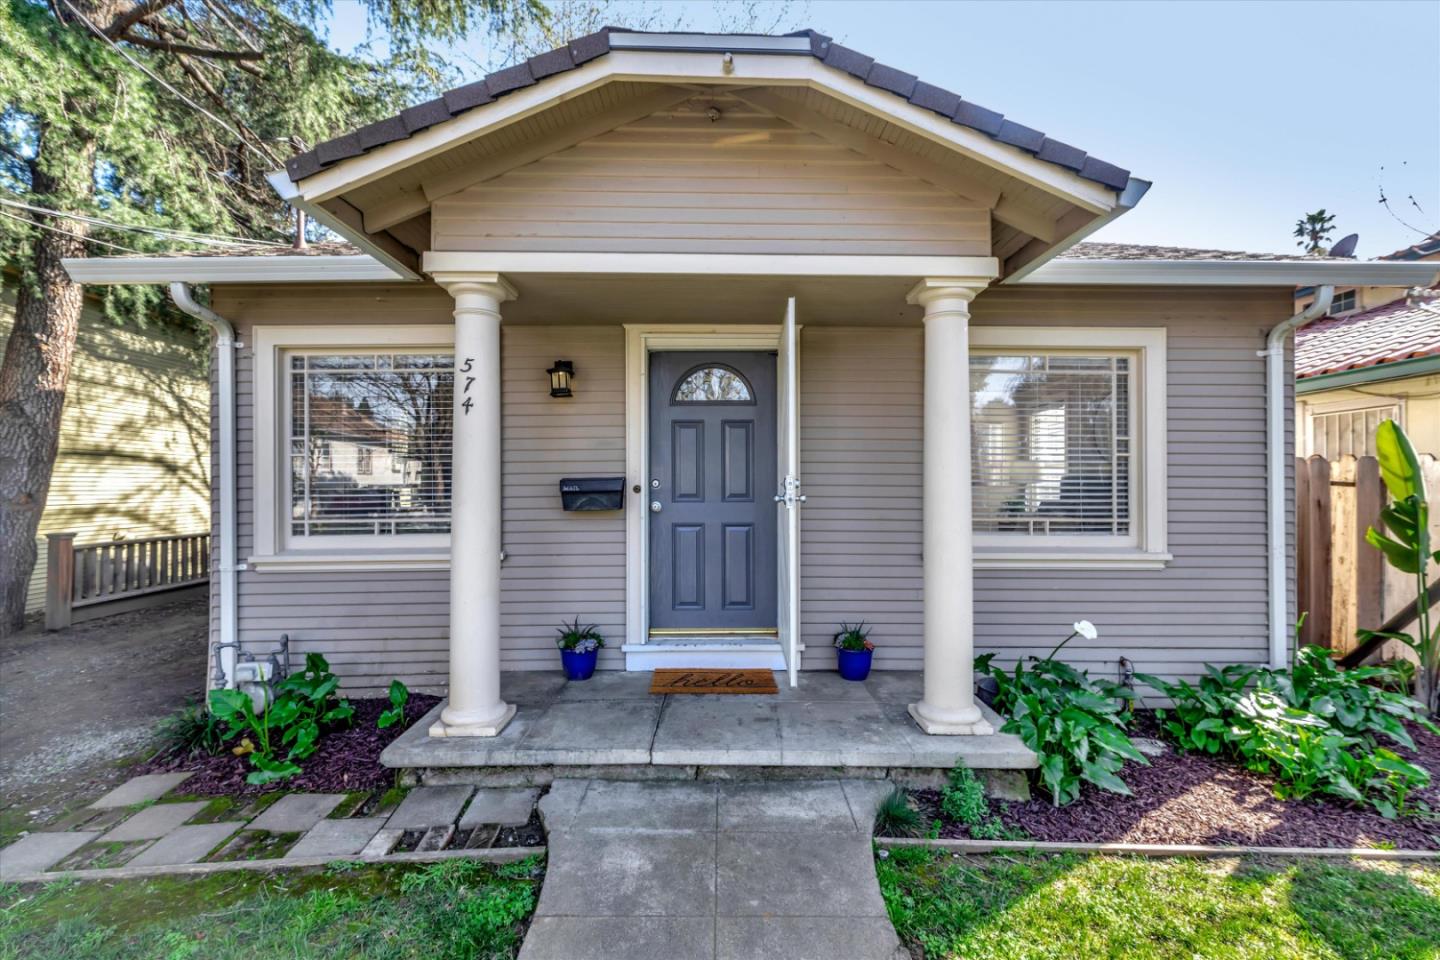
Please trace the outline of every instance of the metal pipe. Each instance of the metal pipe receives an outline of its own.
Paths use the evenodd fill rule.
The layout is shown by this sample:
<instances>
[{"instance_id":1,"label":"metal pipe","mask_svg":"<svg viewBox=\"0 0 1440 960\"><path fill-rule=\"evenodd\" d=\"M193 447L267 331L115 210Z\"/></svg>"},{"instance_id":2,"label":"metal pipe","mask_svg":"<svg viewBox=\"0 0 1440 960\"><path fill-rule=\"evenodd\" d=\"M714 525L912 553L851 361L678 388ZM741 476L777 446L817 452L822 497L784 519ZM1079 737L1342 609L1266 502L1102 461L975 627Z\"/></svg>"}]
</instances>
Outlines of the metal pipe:
<instances>
[{"instance_id":1,"label":"metal pipe","mask_svg":"<svg viewBox=\"0 0 1440 960\"><path fill-rule=\"evenodd\" d=\"M218 469L217 485L220 492L219 543L220 626L216 655L225 688L232 689L236 686L235 673L238 617L237 596L238 579L235 372L235 352L238 346L233 323L197 302L190 286L182 281L169 284L170 298L182 312L206 323L214 333L217 353Z\"/></svg>"},{"instance_id":2,"label":"metal pipe","mask_svg":"<svg viewBox=\"0 0 1440 960\"><path fill-rule=\"evenodd\" d=\"M1285 340L1294 330L1326 314L1333 299L1334 285L1326 284L1318 287L1315 298L1305 309L1272 328L1267 336L1265 349L1258 354L1266 359L1267 445L1267 535L1268 553L1269 642L1270 666L1275 669L1287 668L1291 623L1288 607L1288 557L1286 533L1286 479L1288 475L1285 439L1285 409L1286 389Z\"/></svg>"}]
</instances>

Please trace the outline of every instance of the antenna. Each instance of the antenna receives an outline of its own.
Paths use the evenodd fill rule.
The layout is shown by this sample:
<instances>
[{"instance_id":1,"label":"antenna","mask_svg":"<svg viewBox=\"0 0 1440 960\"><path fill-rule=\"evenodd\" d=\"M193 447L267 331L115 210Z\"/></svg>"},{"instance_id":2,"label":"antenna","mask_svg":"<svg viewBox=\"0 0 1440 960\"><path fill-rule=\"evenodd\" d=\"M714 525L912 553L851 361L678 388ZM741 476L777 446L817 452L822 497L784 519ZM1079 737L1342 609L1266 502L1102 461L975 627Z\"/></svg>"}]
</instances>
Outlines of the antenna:
<instances>
[{"instance_id":1,"label":"antenna","mask_svg":"<svg viewBox=\"0 0 1440 960\"><path fill-rule=\"evenodd\" d=\"M1328 255L1332 257L1349 258L1353 258L1355 249L1358 243L1359 238L1358 234L1353 233L1344 237L1335 244L1330 250Z\"/></svg>"}]
</instances>

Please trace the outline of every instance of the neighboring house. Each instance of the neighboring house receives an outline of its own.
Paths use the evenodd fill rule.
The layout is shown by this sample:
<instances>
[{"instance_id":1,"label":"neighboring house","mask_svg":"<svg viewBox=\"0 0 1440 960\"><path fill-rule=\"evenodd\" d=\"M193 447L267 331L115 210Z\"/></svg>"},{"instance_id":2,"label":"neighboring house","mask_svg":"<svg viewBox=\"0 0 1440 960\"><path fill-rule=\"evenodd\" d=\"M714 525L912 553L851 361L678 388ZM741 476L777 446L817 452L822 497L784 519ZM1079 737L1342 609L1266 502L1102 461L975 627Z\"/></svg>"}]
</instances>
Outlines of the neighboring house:
<instances>
[{"instance_id":1,"label":"neighboring house","mask_svg":"<svg viewBox=\"0 0 1440 960\"><path fill-rule=\"evenodd\" d=\"M1295 352L1297 445L1299 456L1318 455L1334 461L1346 455L1373 456L1375 428L1384 419L1393 419L1405 429L1417 451L1440 457L1440 288L1419 289L1383 306L1316 321L1297 332Z\"/></svg>"},{"instance_id":2,"label":"neighboring house","mask_svg":"<svg viewBox=\"0 0 1440 960\"><path fill-rule=\"evenodd\" d=\"M1382 306L1404 297L1407 291L1407 287L1337 285L1327 312L1331 317ZM1380 257L1378 260L1404 262L1440 262L1440 231L1421 242ZM1296 311L1302 310L1314 301L1314 286L1304 286L1296 289Z\"/></svg>"},{"instance_id":3,"label":"neighboring house","mask_svg":"<svg viewBox=\"0 0 1440 960\"><path fill-rule=\"evenodd\" d=\"M105 317L99 304L88 297L83 307L63 414L59 446L38 538L39 556L30 581L27 611L44 609L48 533L75 532L77 545L148 537L203 533L209 530L209 396L204 339L188 328L157 322L144 328L117 324ZM0 352L5 348L14 321L16 281L8 275L0 292Z\"/></svg>"},{"instance_id":4,"label":"neighboring house","mask_svg":"<svg viewBox=\"0 0 1440 960\"><path fill-rule=\"evenodd\" d=\"M221 577L214 581L218 661L232 680L234 651L267 655L285 633L295 650L323 651L351 691L376 692L392 677L451 696L435 735L486 736L502 730L515 710L499 698L500 670L555 670L554 625L573 615L602 627L604 669L755 665L803 672L835 669L830 640L841 620L871 624L879 668L925 671L925 695L911 713L928 734L986 733L970 684L974 654L1043 655L1082 616L1100 625L1099 639L1072 641L1066 659L1112 677L1123 667L1193 677L1205 662L1283 662L1288 648L1294 589L1287 570L1289 365L1266 335L1289 320L1297 284L1416 285L1435 281L1429 266L1076 243L1138 203L1149 185L1121 168L813 33L756 37L602 31L314 148L271 178L281 195L346 238L296 254L67 260L72 277L88 283L138 282L210 285L217 329L217 490ZM608 481L622 510L565 511L564 479ZM385 457L405 480L381 489L362 474L362 449L373 473Z\"/></svg>"}]
</instances>

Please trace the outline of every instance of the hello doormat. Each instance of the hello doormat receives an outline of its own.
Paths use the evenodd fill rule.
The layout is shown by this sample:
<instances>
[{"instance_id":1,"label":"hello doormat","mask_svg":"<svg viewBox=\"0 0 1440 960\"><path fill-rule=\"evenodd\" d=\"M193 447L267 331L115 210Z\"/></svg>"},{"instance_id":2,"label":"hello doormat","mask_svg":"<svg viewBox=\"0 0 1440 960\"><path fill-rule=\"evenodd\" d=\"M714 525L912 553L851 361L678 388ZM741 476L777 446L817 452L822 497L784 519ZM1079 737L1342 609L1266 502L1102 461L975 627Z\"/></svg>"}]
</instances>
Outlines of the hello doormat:
<instances>
[{"instance_id":1,"label":"hello doormat","mask_svg":"<svg viewBox=\"0 0 1440 960\"><path fill-rule=\"evenodd\" d=\"M654 670L649 693L654 694L779 694L772 671L764 669L682 669L669 668Z\"/></svg>"}]
</instances>

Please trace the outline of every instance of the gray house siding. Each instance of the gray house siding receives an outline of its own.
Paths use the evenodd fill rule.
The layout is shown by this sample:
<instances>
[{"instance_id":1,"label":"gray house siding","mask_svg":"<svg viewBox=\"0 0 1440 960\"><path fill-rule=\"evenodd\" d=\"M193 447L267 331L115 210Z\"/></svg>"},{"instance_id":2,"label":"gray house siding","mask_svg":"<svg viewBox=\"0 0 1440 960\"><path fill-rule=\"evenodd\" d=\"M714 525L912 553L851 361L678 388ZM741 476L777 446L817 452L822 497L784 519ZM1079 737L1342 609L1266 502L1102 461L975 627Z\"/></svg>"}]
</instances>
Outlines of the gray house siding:
<instances>
[{"instance_id":1,"label":"gray house siding","mask_svg":"<svg viewBox=\"0 0 1440 960\"><path fill-rule=\"evenodd\" d=\"M1100 626L1100 640L1068 647L1073 661L1110 676L1124 655L1141 671L1194 676L1205 661L1263 661L1267 654L1263 366L1256 353L1268 328L1290 312L1285 291L1083 288L1001 288L984 293L974 304L975 325L1164 326L1168 332L1169 567L1161 571L979 570L976 574L977 651L998 651L1002 660L1046 652L1082 616ZM833 669L829 639L839 621L863 618L873 624L880 669L918 669L922 662L921 494L923 333L919 327L837 327L808 316L801 347L801 450L807 503L802 520L802 627L805 669ZM508 325L502 328L504 568L502 662L505 669L555 669L551 632L559 620L573 616L598 623L612 644L601 665L623 667L625 548L623 516L564 514L559 508L555 481L566 475L617 475L624 472L624 334L619 325ZM353 694L375 693L395 675L416 689L443 690L447 665L448 572L437 570L381 572L242 572L239 579L240 639L256 653L267 651L287 632L296 651L323 651ZM449 323L451 300L435 287L238 287L219 291L216 309L235 320L247 346L254 324ZM253 357L247 347L239 357L240 556L251 554L257 490L254 476ZM543 370L561 357L576 362L576 399L551 400Z\"/></svg>"}]
</instances>

